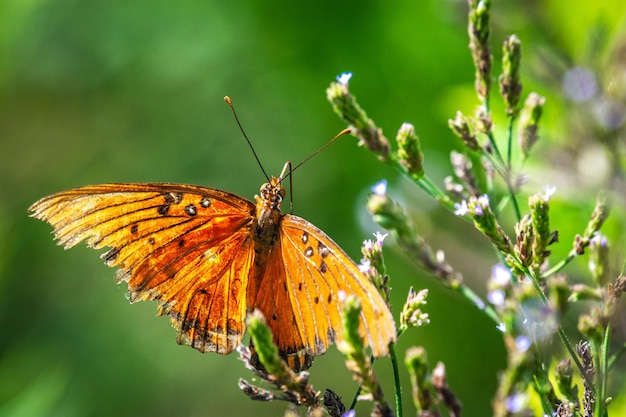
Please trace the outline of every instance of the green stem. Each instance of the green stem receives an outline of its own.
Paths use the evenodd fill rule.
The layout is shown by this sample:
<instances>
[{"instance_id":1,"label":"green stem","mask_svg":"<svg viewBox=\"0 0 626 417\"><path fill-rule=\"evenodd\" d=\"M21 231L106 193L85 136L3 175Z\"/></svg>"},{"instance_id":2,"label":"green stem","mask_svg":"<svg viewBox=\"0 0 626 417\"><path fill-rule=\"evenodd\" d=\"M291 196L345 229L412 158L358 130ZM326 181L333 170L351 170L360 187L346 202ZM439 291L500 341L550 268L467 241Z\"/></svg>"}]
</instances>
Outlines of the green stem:
<instances>
[{"instance_id":1,"label":"green stem","mask_svg":"<svg viewBox=\"0 0 626 417\"><path fill-rule=\"evenodd\" d=\"M360 394L362 390L362 386L360 383L359 385L355 394L354 393L353 399L350 405L349 410L353 410L356 406L358 397Z\"/></svg>"},{"instance_id":2,"label":"green stem","mask_svg":"<svg viewBox=\"0 0 626 417\"><path fill-rule=\"evenodd\" d=\"M488 132L487 136L492 147L497 158L500 162L502 164L504 163L504 159L503 159L495 140L495 139L492 132Z\"/></svg>"},{"instance_id":3,"label":"green stem","mask_svg":"<svg viewBox=\"0 0 626 417\"><path fill-rule=\"evenodd\" d=\"M395 344L390 342L389 347L394 377L395 393L396 413L397 417L403 417L402 398L402 391L400 381L399 369L398 365L397 356L395 350Z\"/></svg>"},{"instance_id":4,"label":"green stem","mask_svg":"<svg viewBox=\"0 0 626 417\"><path fill-rule=\"evenodd\" d=\"M513 185L511 182L511 170L510 166L503 166L504 163L499 155L497 155L497 158L490 154L485 152L481 153L492 165L496 171L503 179L506 185L510 200L513 205L517 220L518 222L521 218L521 213Z\"/></svg>"},{"instance_id":5,"label":"green stem","mask_svg":"<svg viewBox=\"0 0 626 417\"><path fill-rule=\"evenodd\" d=\"M598 373L597 371L598 386L596 400L597 407L596 408L597 417L604 417L608 416L605 402L607 389L608 375L608 354L611 331L612 327L610 321L606 327L601 350L598 354Z\"/></svg>"},{"instance_id":6,"label":"green stem","mask_svg":"<svg viewBox=\"0 0 626 417\"><path fill-rule=\"evenodd\" d=\"M541 276L542 279L553 275L557 273L567 265L577 256L574 252L570 252L567 257L562 260L559 262L554 266L547 271L543 272Z\"/></svg>"},{"instance_id":7,"label":"green stem","mask_svg":"<svg viewBox=\"0 0 626 417\"><path fill-rule=\"evenodd\" d=\"M512 141L513 131L514 121L514 117L509 118L508 130L507 159L507 165L510 169L512 165L511 166L512 156Z\"/></svg>"},{"instance_id":8,"label":"green stem","mask_svg":"<svg viewBox=\"0 0 626 417\"><path fill-rule=\"evenodd\" d=\"M514 191L512 183L511 185L510 170L508 175L507 173L507 178L506 182L508 191L510 195L511 201L512 202L516 217L516 218L518 222L522 219L521 213L515 192Z\"/></svg>"},{"instance_id":9,"label":"green stem","mask_svg":"<svg viewBox=\"0 0 626 417\"><path fill-rule=\"evenodd\" d=\"M437 201L450 209L454 210L454 204L446 194L430 180L426 174L418 178L417 178L409 173L407 171L400 163L395 154L391 154L384 162L388 165L397 169L409 178L413 180L420 188Z\"/></svg>"},{"instance_id":10,"label":"green stem","mask_svg":"<svg viewBox=\"0 0 626 417\"><path fill-rule=\"evenodd\" d=\"M427 176L423 176L422 178L417 181L417 185L429 195L434 198L434 199L448 208L454 211L454 204L447 195L436 186Z\"/></svg>"},{"instance_id":11,"label":"green stem","mask_svg":"<svg viewBox=\"0 0 626 417\"><path fill-rule=\"evenodd\" d=\"M581 375L591 387L593 385L593 381L589 381L583 366L578 357L562 326L558 325L557 332L559 338L569 353ZM524 271L526 276L530 278L534 289L540 298L543 304L547 307L550 305L549 300L541 288L539 281L535 275L531 270L527 269Z\"/></svg>"},{"instance_id":12,"label":"green stem","mask_svg":"<svg viewBox=\"0 0 626 417\"><path fill-rule=\"evenodd\" d=\"M507 170L505 166L502 165L502 161L492 154L487 152L482 152L481 155L487 159L491 164L495 170L500 176L505 177L506 177Z\"/></svg>"},{"instance_id":13,"label":"green stem","mask_svg":"<svg viewBox=\"0 0 626 417\"><path fill-rule=\"evenodd\" d=\"M616 353L609 358L607 365L607 370L610 370L618 359L622 355L626 352L626 344L625 344L621 346L621 347Z\"/></svg>"},{"instance_id":14,"label":"green stem","mask_svg":"<svg viewBox=\"0 0 626 417\"><path fill-rule=\"evenodd\" d=\"M485 303L481 297L480 297L467 286L465 285L460 285L456 290L465 298L471 302L488 316L494 323L499 324L501 320L494 308L490 305Z\"/></svg>"}]
</instances>

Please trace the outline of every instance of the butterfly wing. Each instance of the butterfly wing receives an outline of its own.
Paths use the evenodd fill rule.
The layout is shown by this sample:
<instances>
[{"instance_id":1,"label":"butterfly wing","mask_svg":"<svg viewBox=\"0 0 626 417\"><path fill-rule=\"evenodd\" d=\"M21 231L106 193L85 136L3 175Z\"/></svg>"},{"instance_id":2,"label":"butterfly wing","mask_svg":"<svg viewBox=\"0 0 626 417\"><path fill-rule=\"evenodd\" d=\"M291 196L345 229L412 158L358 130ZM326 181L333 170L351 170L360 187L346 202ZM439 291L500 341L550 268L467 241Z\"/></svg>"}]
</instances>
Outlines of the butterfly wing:
<instances>
[{"instance_id":1,"label":"butterfly wing","mask_svg":"<svg viewBox=\"0 0 626 417\"><path fill-rule=\"evenodd\" d=\"M278 240L274 254L265 267L256 298L249 298L249 305L253 305L262 312L273 335L274 341L278 348L280 355L294 371L298 371L309 368L312 363L314 352L307 347L299 329L298 318L295 313L291 300L288 294L285 266L281 257L281 242ZM248 294L253 297L254 290Z\"/></svg>"},{"instance_id":2,"label":"butterfly wing","mask_svg":"<svg viewBox=\"0 0 626 417\"><path fill-rule=\"evenodd\" d=\"M293 344L288 352L302 352L302 345L307 355L321 355L333 341L341 341L341 317L343 308L340 299L340 292L357 297L360 301L362 310L361 315L360 332L376 357L388 354L388 344L396 339L395 324L389 308L375 287L361 272L358 267L343 250L322 231L304 219L290 215L285 215L282 220L280 230L280 259L271 263L275 273L284 278L280 287L274 287L273 294L278 309L292 321L277 322L272 329L275 334L296 334L290 329L296 325L301 341L296 339L286 341ZM288 304L292 314L285 313Z\"/></svg>"},{"instance_id":3,"label":"butterfly wing","mask_svg":"<svg viewBox=\"0 0 626 417\"><path fill-rule=\"evenodd\" d=\"M254 204L235 195L218 190L195 186L171 184L106 184L79 188L58 193L42 199L31 206L32 216L48 222L52 225L59 244L69 248L83 240L94 249L110 247L109 251L102 255L108 266L118 266L117 281L127 281L131 302L142 300L159 300L160 313L169 315L178 333L178 342L205 352L230 353L241 341L245 330L246 298L248 271L253 267L254 253L250 231L255 208Z\"/></svg>"}]
</instances>

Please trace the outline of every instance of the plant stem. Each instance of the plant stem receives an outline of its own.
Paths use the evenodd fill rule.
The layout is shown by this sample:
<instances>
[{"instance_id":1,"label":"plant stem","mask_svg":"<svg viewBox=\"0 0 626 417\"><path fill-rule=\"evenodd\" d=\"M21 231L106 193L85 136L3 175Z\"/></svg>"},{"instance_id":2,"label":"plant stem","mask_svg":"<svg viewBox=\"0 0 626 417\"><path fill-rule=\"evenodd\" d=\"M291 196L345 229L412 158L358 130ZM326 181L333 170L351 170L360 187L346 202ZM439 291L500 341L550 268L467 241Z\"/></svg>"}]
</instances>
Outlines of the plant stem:
<instances>
[{"instance_id":1,"label":"plant stem","mask_svg":"<svg viewBox=\"0 0 626 417\"><path fill-rule=\"evenodd\" d=\"M560 324L557 329L557 333L561 341L568 351L571 357L578 369L581 375L586 381L590 386L594 386L593 381L589 381L583 366L579 359L568 338L562 326ZM527 268L524 274L531 279L532 284L535 291L539 296L543 304L548 308L550 304L549 301L542 289L536 276Z\"/></svg>"},{"instance_id":2,"label":"plant stem","mask_svg":"<svg viewBox=\"0 0 626 417\"><path fill-rule=\"evenodd\" d=\"M506 164L510 171L512 164L511 166L512 154L512 141L513 131L514 119L512 116L509 120L508 128L508 132L507 137L508 135L507 154L507 162Z\"/></svg>"},{"instance_id":3,"label":"plant stem","mask_svg":"<svg viewBox=\"0 0 626 417\"><path fill-rule=\"evenodd\" d=\"M465 285L460 285L457 289L458 292L462 294L462 296L471 302L482 311L491 319L497 324L499 324L501 320L493 306L486 304L472 289Z\"/></svg>"},{"instance_id":4,"label":"plant stem","mask_svg":"<svg viewBox=\"0 0 626 417\"><path fill-rule=\"evenodd\" d=\"M612 327L610 321L606 327L600 352L597 352L598 360L598 369L597 376L598 384L596 400L597 407L596 408L596 414L600 417L604 417L608 416L605 402L607 389L608 373L608 355L609 345Z\"/></svg>"},{"instance_id":5,"label":"plant stem","mask_svg":"<svg viewBox=\"0 0 626 417\"><path fill-rule=\"evenodd\" d=\"M389 346L390 355L392 364L394 378L395 392L396 413L397 417L403 417L402 398L402 390L401 388L399 371L397 357L395 349L395 344L391 343Z\"/></svg>"},{"instance_id":6,"label":"plant stem","mask_svg":"<svg viewBox=\"0 0 626 417\"><path fill-rule=\"evenodd\" d=\"M544 272L541 276L541 278L546 278L553 275L558 272L562 269L573 260L576 256L575 252L570 252L567 257L558 262L558 263L547 271Z\"/></svg>"}]
</instances>

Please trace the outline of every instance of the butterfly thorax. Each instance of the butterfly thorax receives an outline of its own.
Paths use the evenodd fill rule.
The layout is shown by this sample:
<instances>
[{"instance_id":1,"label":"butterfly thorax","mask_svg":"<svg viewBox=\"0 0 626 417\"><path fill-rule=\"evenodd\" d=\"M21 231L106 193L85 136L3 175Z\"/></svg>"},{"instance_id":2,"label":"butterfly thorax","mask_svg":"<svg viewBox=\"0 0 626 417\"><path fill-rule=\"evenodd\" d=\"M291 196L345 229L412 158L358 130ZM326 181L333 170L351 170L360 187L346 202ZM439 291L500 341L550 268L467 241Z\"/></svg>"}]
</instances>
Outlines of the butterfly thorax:
<instances>
[{"instance_id":1,"label":"butterfly thorax","mask_svg":"<svg viewBox=\"0 0 626 417\"><path fill-rule=\"evenodd\" d=\"M255 248L257 252L257 256L263 253L270 253L275 246L279 235L279 229L281 220L283 216L281 209L281 204L285 191L278 178L272 177L269 183L263 184L260 189L260 196L255 196L256 202L256 213L254 231Z\"/></svg>"}]
</instances>

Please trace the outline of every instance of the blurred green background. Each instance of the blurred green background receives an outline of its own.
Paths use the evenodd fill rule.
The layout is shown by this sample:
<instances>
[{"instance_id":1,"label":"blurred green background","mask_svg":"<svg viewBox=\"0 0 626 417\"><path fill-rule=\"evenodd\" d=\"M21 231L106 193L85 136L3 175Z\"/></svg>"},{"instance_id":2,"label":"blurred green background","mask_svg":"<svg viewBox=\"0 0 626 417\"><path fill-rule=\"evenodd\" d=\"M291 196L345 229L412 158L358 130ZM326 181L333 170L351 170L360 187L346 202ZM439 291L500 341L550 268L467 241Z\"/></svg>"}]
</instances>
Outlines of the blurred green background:
<instances>
[{"instance_id":1,"label":"blurred green background","mask_svg":"<svg viewBox=\"0 0 626 417\"><path fill-rule=\"evenodd\" d=\"M282 415L285 403L254 403L237 390L237 378L252 378L235 354L224 357L178 346L167 319L155 317L155 303L128 304L123 286L113 284L113 273L84 245L65 253L53 243L49 225L27 218L26 208L38 198L68 188L95 183L164 181L198 184L227 190L251 199L264 179L222 98L230 95L267 171L277 175L285 161L299 162L344 127L325 100L325 88L342 71L353 71L351 90L390 139L403 121L412 122L422 140L428 174L438 183L450 173L448 151L460 145L447 129L447 121L459 109L471 114L476 103L466 29L465 1L406 1L228 2L220 1L0 0L0 416L211 416ZM497 71L500 45L506 34L517 33L524 45L523 85L548 97L538 161L529 165L531 194L547 181L558 186L554 219L565 243L585 226L597 192L608 181L606 176L590 181L580 160L584 146L603 152L603 146L593 141L594 122L583 123L576 115L589 112L563 99L559 83L566 68L580 64L598 71L600 83L608 83L611 69L624 72L623 27L624 1L547 1L495 1L493 42ZM395 171L379 163L351 137L344 137L294 174L294 211L327 232L358 261L361 242L376 230L363 207L370 185L386 177L392 197L405 203L424 236L448 258L480 295L496 258L485 242L467 225L437 207ZM433 365L440 360L446 363L450 385L464 404L465 416L489 415L498 371L505 366L504 348L495 326L464 299L440 287L388 240L387 266L392 279L396 317L410 285L431 288L428 308L432 325L409 333L399 343L399 356L410 345L426 345ZM334 347L311 368L311 380L317 389L332 388L349 401L356 388ZM386 358L376 365L392 401L390 365ZM606 227L616 237L624 230L623 212ZM407 413L411 414L408 379L403 369ZM555 255L568 253L568 242Z\"/></svg>"}]
</instances>

